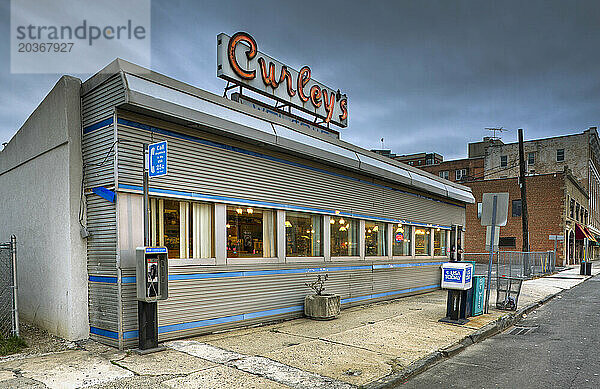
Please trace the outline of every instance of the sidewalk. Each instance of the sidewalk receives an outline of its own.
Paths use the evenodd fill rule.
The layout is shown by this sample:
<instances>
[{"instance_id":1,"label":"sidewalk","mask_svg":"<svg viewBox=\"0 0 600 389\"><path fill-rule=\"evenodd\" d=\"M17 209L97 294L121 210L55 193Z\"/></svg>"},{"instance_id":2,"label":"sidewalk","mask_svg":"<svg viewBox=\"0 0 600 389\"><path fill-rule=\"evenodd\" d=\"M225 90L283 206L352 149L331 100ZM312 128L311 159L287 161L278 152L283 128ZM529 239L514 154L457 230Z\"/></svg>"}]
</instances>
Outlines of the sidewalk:
<instances>
[{"instance_id":1,"label":"sidewalk","mask_svg":"<svg viewBox=\"0 0 600 389\"><path fill-rule=\"evenodd\" d=\"M96 388L290 388L328 388L383 387L402 381L440 359L453 355L463 348L510 326L516 319L563 290L572 288L590 277L579 276L579 267L567 269L555 275L524 282L519 300L519 311L511 313L491 309L489 314L473 318L464 327L437 322L445 315L446 291L440 291L343 310L339 318L332 321L293 320L260 327L250 328L168 342L166 351L144 356L124 352L89 341L81 343L78 349L40 355L19 355L0 358L0 388L73 388L85 386ZM592 274L600 274L600 263L594 263ZM491 291L490 308L495 306L495 291Z\"/></svg>"}]
</instances>

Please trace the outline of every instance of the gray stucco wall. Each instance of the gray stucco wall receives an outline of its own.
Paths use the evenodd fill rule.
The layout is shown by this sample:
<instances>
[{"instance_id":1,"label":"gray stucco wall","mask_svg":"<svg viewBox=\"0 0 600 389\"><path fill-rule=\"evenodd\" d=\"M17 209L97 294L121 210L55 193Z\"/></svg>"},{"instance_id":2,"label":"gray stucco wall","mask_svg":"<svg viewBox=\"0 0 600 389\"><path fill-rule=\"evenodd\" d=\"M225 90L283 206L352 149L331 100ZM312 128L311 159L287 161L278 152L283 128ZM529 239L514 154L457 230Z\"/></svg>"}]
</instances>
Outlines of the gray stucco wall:
<instances>
[{"instance_id":1,"label":"gray stucco wall","mask_svg":"<svg viewBox=\"0 0 600 389\"><path fill-rule=\"evenodd\" d=\"M86 242L80 237L78 216L82 173L81 143L80 94L81 80L64 75L57 83L0 154L0 241L7 241L11 234L16 234L18 243L19 301L20 317L62 337L72 340L87 338L89 334L87 296Z\"/></svg>"}]
</instances>

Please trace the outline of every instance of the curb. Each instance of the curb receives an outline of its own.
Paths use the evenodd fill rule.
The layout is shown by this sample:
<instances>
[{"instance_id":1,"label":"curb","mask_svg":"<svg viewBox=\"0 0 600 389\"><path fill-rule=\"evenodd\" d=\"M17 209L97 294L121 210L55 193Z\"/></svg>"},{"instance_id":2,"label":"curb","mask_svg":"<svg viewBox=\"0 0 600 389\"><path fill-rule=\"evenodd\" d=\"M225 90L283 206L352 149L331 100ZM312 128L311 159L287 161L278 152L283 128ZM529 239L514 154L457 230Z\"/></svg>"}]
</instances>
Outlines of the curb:
<instances>
[{"instance_id":1,"label":"curb","mask_svg":"<svg viewBox=\"0 0 600 389\"><path fill-rule=\"evenodd\" d=\"M478 343L503 331L517 322L530 312L537 309L551 300L564 291L564 289L558 292L547 296L536 302L529 304L513 313L506 314L469 335L447 347L438 351L433 352L422 358L410 364L405 368L398 372L389 375L373 382L360 386L363 389L384 389L393 388L404 383L412 377L425 371L442 360L447 359L459 353L467 347L473 344ZM592 276L583 280L582 282L588 281Z\"/></svg>"}]
</instances>

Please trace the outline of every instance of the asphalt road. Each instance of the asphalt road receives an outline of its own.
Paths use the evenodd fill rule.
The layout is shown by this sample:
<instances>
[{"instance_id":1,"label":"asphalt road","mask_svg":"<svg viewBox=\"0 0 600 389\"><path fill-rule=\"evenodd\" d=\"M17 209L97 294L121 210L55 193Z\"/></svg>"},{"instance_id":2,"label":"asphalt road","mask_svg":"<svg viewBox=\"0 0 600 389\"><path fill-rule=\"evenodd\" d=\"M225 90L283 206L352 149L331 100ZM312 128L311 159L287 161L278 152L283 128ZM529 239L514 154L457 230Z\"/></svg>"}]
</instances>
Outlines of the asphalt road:
<instances>
[{"instance_id":1,"label":"asphalt road","mask_svg":"<svg viewBox=\"0 0 600 389\"><path fill-rule=\"evenodd\" d=\"M436 365L427 371L397 387L408 388L600 388L600 276L596 276L574 288L564 292L536 311L532 312L515 326L500 334L467 348L461 353Z\"/></svg>"}]
</instances>

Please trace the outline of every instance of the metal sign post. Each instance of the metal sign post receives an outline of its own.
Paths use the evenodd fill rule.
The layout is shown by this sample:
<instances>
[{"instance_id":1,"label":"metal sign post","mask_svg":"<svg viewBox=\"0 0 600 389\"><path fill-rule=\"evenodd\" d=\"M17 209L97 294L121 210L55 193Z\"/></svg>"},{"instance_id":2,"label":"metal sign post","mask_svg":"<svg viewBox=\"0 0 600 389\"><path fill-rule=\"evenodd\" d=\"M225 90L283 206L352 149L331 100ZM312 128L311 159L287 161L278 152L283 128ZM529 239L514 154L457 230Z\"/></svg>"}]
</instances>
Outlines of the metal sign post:
<instances>
[{"instance_id":1,"label":"metal sign post","mask_svg":"<svg viewBox=\"0 0 600 389\"><path fill-rule=\"evenodd\" d=\"M557 252L557 243L558 241L562 241L564 240L564 236L562 235L549 235L549 240L555 241L554 242L554 257L556 262Z\"/></svg>"},{"instance_id":2,"label":"metal sign post","mask_svg":"<svg viewBox=\"0 0 600 389\"><path fill-rule=\"evenodd\" d=\"M155 177L166 174L167 168L167 143L165 141L152 144L143 143L143 158L144 162L143 171L143 201L144 233L144 246L149 246L151 241L150 236L149 182L149 176ZM158 347L158 310L156 301L146 301L138 300L138 347L141 353L148 353L164 349Z\"/></svg>"},{"instance_id":3,"label":"metal sign post","mask_svg":"<svg viewBox=\"0 0 600 389\"><path fill-rule=\"evenodd\" d=\"M485 302L484 313L489 313L489 301L491 289L492 263L493 259L495 235L496 231L496 226L497 206L498 198L495 194L493 197L492 216L491 220L490 247L488 269L488 276L486 288L486 298Z\"/></svg>"}]
</instances>

